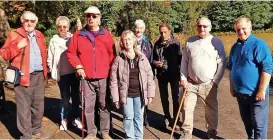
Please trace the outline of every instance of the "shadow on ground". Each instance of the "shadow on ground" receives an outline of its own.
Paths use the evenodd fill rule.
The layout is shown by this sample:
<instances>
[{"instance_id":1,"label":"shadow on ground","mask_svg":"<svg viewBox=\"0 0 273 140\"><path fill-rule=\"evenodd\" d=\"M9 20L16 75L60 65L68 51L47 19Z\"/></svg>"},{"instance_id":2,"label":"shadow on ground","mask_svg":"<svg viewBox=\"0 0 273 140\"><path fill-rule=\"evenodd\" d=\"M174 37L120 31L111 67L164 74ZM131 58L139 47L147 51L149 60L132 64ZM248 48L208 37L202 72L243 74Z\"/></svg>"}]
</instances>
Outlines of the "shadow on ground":
<instances>
[{"instance_id":1,"label":"shadow on ground","mask_svg":"<svg viewBox=\"0 0 273 140\"><path fill-rule=\"evenodd\" d=\"M14 102L10 101L6 101L5 105L5 109L0 113L0 120L5 127L6 127L11 136L15 139L19 139L21 135L21 134L17 127L16 120L16 104Z\"/></svg>"}]
</instances>

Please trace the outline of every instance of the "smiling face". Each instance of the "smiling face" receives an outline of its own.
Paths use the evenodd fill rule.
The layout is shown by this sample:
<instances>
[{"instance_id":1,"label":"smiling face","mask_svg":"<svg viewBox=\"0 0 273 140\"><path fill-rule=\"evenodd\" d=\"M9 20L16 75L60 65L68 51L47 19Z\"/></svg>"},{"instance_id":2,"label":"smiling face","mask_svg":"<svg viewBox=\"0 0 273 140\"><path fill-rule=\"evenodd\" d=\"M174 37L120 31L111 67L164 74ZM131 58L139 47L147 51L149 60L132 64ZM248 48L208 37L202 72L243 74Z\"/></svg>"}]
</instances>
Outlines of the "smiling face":
<instances>
[{"instance_id":1,"label":"smiling face","mask_svg":"<svg viewBox=\"0 0 273 140\"><path fill-rule=\"evenodd\" d=\"M137 38L138 38L142 37L143 33L144 35L145 27L140 25L136 25L135 28L135 34Z\"/></svg>"},{"instance_id":2,"label":"smiling face","mask_svg":"<svg viewBox=\"0 0 273 140\"><path fill-rule=\"evenodd\" d=\"M209 20L205 18L201 18L197 23L197 28L198 36L201 38L205 38L210 35L211 28L211 24Z\"/></svg>"},{"instance_id":3,"label":"smiling face","mask_svg":"<svg viewBox=\"0 0 273 140\"><path fill-rule=\"evenodd\" d=\"M60 20L57 26L59 33L60 36L62 37L66 37L66 35L69 29L69 24L67 20Z\"/></svg>"},{"instance_id":4,"label":"smiling face","mask_svg":"<svg viewBox=\"0 0 273 140\"><path fill-rule=\"evenodd\" d=\"M100 24L100 20L101 16L99 13L87 13L85 14L86 22L87 23L89 27L94 28L98 28Z\"/></svg>"},{"instance_id":5,"label":"smiling face","mask_svg":"<svg viewBox=\"0 0 273 140\"><path fill-rule=\"evenodd\" d=\"M21 19L22 25L22 26L25 30L26 32L30 33L34 31L38 21L37 16L32 13L28 12L24 14L23 14Z\"/></svg>"},{"instance_id":6,"label":"smiling face","mask_svg":"<svg viewBox=\"0 0 273 140\"><path fill-rule=\"evenodd\" d=\"M250 20L246 19L247 18L244 18L240 19L235 23L234 28L236 33L238 37L241 41L246 41L249 36L250 36L252 28L251 29L251 24Z\"/></svg>"},{"instance_id":7,"label":"smiling face","mask_svg":"<svg viewBox=\"0 0 273 140\"><path fill-rule=\"evenodd\" d=\"M136 40L132 34L129 33L127 34L123 37L122 38L122 42L125 49L126 50L132 50L134 47Z\"/></svg>"}]
</instances>

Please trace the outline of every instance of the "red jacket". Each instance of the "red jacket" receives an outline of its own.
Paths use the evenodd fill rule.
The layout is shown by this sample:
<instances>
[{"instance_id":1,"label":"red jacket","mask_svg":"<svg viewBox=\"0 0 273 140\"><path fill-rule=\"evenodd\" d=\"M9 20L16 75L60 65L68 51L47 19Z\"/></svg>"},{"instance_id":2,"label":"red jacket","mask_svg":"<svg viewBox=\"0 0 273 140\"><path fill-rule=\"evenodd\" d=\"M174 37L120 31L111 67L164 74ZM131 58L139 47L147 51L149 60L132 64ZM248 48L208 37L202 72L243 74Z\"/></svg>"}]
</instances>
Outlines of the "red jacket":
<instances>
[{"instance_id":1,"label":"red jacket","mask_svg":"<svg viewBox=\"0 0 273 140\"><path fill-rule=\"evenodd\" d=\"M30 41L29 41L25 30L22 27L17 29L16 30L11 32L8 36L6 41L4 45L0 50L0 54L3 58L7 60L11 60L11 65L16 67L19 68L20 68L23 51L24 49L18 49L17 45L23 38L27 38L28 44L25 48L25 53L22 64L22 66L21 70L24 74L25 75L21 76L20 83L20 85L25 86L29 86L30 82L30 75L29 70L30 66ZM46 61L47 60L46 55L46 44L44 35L39 31L37 30L35 30L37 43L40 49L42 59L43 71L45 77L47 76L47 72Z\"/></svg>"},{"instance_id":2,"label":"red jacket","mask_svg":"<svg viewBox=\"0 0 273 140\"><path fill-rule=\"evenodd\" d=\"M67 54L68 60L74 68L78 65L83 65L86 76L86 79L104 78L108 78L109 71L111 64L114 59L114 43L111 35L108 31L104 29L100 29L97 36L95 37L94 46L91 42L88 33L89 32L86 28L86 27L81 30L76 32L71 39L69 46L67 50Z\"/></svg>"}]
</instances>

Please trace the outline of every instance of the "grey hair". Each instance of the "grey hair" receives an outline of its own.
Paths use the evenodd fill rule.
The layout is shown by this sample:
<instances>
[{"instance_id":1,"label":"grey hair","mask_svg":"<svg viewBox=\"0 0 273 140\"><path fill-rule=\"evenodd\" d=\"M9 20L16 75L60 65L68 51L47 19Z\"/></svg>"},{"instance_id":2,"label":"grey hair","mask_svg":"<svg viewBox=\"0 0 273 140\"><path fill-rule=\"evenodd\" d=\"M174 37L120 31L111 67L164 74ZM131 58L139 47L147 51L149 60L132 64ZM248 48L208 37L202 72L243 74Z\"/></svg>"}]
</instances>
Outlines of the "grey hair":
<instances>
[{"instance_id":1,"label":"grey hair","mask_svg":"<svg viewBox=\"0 0 273 140\"><path fill-rule=\"evenodd\" d=\"M236 27L239 22L244 21L248 24L249 24L251 30L252 28L252 24L250 18L243 16L241 16L235 20L234 28L236 31Z\"/></svg>"},{"instance_id":2,"label":"grey hair","mask_svg":"<svg viewBox=\"0 0 273 140\"><path fill-rule=\"evenodd\" d=\"M210 26L212 25L211 22L211 21L208 17L204 16L200 17L197 21L198 24L201 20L207 20L208 21Z\"/></svg>"},{"instance_id":3,"label":"grey hair","mask_svg":"<svg viewBox=\"0 0 273 140\"><path fill-rule=\"evenodd\" d=\"M68 25L68 29L70 26L70 21L68 17L64 16L59 16L56 20L55 24L56 22L56 26L58 26L61 20L62 21L67 21Z\"/></svg>"},{"instance_id":4,"label":"grey hair","mask_svg":"<svg viewBox=\"0 0 273 140\"><path fill-rule=\"evenodd\" d=\"M22 23L23 23L24 17L26 14L30 14L34 15L36 22L37 23L38 22L38 18L35 13L34 13L30 11L25 11L20 18L21 22Z\"/></svg>"},{"instance_id":5,"label":"grey hair","mask_svg":"<svg viewBox=\"0 0 273 140\"><path fill-rule=\"evenodd\" d=\"M138 18L135 22L135 26L141 26L145 28L145 22L143 20L139 19Z\"/></svg>"}]
</instances>

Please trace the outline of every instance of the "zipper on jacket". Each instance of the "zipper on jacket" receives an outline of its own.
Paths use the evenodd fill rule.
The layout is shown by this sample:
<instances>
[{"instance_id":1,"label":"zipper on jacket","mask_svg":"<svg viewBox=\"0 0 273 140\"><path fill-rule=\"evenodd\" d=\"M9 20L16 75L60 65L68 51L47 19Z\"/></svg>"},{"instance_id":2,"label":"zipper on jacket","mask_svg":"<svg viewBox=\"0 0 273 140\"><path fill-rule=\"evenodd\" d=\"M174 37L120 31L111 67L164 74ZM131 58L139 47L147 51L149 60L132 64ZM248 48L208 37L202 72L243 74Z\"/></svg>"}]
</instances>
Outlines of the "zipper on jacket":
<instances>
[{"instance_id":1,"label":"zipper on jacket","mask_svg":"<svg viewBox=\"0 0 273 140\"><path fill-rule=\"evenodd\" d=\"M130 71L129 64L128 63L128 59L126 56L125 61L127 65L128 79L127 78L128 82L127 81L128 85L127 83L126 97L126 105L127 103L128 93L129 85Z\"/></svg>"},{"instance_id":2,"label":"zipper on jacket","mask_svg":"<svg viewBox=\"0 0 273 140\"><path fill-rule=\"evenodd\" d=\"M143 87L143 83L141 75L140 66L140 61L142 60L139 60L138 63L139 73L139 77L141 85L141 91L142 97L142 101L144 104L145 106L145 100ZM140 58L139 57L139 59L140 59Z\"/></svg>"}]
</instances>

